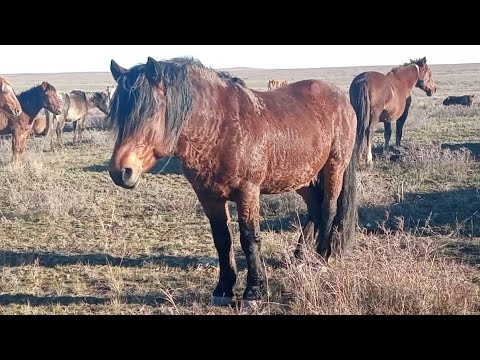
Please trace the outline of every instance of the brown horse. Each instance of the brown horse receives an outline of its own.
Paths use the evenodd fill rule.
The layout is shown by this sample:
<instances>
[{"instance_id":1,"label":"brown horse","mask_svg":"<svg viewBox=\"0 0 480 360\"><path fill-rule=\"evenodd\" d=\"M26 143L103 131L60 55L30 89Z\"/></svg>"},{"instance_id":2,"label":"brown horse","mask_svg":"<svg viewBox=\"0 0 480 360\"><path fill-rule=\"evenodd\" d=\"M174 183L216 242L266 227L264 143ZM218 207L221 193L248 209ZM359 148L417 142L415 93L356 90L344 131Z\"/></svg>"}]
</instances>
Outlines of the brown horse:
<instances>
[{"instance_id":1,"label":"brown horse","mask_svg":"<svg viewBox=\"0 0 480 360\"><path fill-rule=\"evenodd\" d=\"M396 122L396 145L400 147L403 131L403 127L407 118L411 102L411 94L414 87L422 89L428 96L432 96L437 89L430 69L427 64L426 57L393 69L385 75L372 71L363 73L355 77L350 87L350 100L356 112L358 120L357 136L358 156L363 152L364 137L367 139L367 164L372 164L372 142L375 129L380 122L384 122L385 130L385 138L384 151L388 152L392 129L392 122Z\"/></svg>"},{"instance_id":2,"label":"brown horse","mask_svg":"<svg viewBox=\"0 0 480 360\"><path fill-rule=\"evenodd\" d=\"M268 89L269 91L289 85L287 84L289 83L285 80L269 80L268 83Z\"/></svg>"},{"instance_id":3,"label":"brown horse","mask_svg":"<svg viewBox=\"0 0 480 360\"><path fill-rule=\"evenodd\" d=\"M158 62L150 57L146 63L125 70L112 60L111 72L118 85L113 99L109 117L117 129L117 137L108 171L115 184L127 189L135 189L141 178L159 159L173 155L181 159L186 177L191 184L210 222L213 239L219 256L220 274L219 281L213 293L214 305L224 305L231 302L237 274L233 253L227 201L233 201L237 205L241 245L247 260L247 285L242 299L248 303L261 299L264 279L260 259L259 199L261 194L277 194L296 191L306 200L309 213L306 232L316 239L316 251L327 259L332 253L339 254L354 237L356 222L355 174L356 156L353 156L356 128L356 116L348 98L335 86L316 80L303 80L272 92L262 92L249 89L242 80L206 67L196 60L181 58Z\"/></svg>"},{"instance_id":4,"label":"brown horse","mask_svg":"<svg viewBox=\"0 0 480 360\"><path fill-rule=\"evenodd\" d=\"M28 137L32 129L33 123L40 110L44 108L54 113L59 113L59 101L55 87L45 81L41 84L19 94L18 99L22 109L22 113L18 116L14 117L4 112L0 112L0 135L12 134L12 144L13 160L18 161L25 149L25 145Z\"/></svg>"},{"instance_id":5,"label":"brown horse","mask_svg":"<svg viewBox=\"0 0 480 360\"><path fill-rule=\"evenodd\" d=\"M0 86L1 90L0 95L0 108L6 112L11 115L16 116L20 115L22 111L21 106L10 83L4 78L0 77Z\"/></svg>"}]
</instances>

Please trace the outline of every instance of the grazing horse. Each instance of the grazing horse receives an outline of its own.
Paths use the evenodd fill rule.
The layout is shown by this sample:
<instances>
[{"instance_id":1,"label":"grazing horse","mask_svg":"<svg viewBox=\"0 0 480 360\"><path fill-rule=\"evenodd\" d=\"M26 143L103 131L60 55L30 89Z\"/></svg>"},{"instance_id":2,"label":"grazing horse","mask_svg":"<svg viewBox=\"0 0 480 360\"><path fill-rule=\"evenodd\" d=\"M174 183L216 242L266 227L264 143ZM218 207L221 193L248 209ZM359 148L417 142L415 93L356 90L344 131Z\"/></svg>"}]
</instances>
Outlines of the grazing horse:
<instances>
[{"instance_id":1,"label":"grazing horse","mask_svg":"<svg viewBox=\"0 0 480 360\"><path fill-rule=\"evenodd\" d=\"M400 147L403 131L403 127L407 118L411 102L411 94L414 87L420 88L430 97L436 92L436 86L431 71L427 64L426 57L393 69L385 75L375 71L365 72L357 76L351 84L349 92L351 102L356 112L358 120L357 138L358 154L360 158L363 149L363 144L365 137L367 141L367 154L366 161L368 165L372 164L372 142L375 129L379 122L383 122L385 127L385 138L384 151L388 151L392 130L392 122L396 122L396 145Z\"/></svg>"},{"instance_id":2,"label":"grazing horse","mask_svg":"<svg viewBox=\"0 0 480 360\"><path fill-rule=\"evenodd\" d=\"M106 92L87 92L75 90L69 93L63 92L59 92L60 101L61 107L60 106L61 113L58 115L53 115L46 112L46 120L48 128L45 141L53 148L55 144L53 133L54 129L57 136L56 142L59 147L63 147L62 133L66 122L73 122L74 132L74 137L73 142L78 143L82 142L83 131L85 127L86 114L92 109L97 108L107 115L110 107L110 100Z\"/></svg>"},{"instance_id":3,"label":"grazing horse","mask_svg":"<svg viewBox=\"0 0 480 360\"><path fill-rule=\"evenodd\" d=\"M143 175L161 158L175 156L182 162L185 176L192 186L210 222L213 239L219 256L220 275L218 284L213 292L213 304L227 305L233 300L233 289L237 275L232 246L232 235L229 228L230 218L226 201L233 201L237 205L241 245L247 261L247 282L243 297L246 306L262 298L264 275L260 259L261 239L259 221L260 195L297 191L307 203L309 216L305 227L316 241L316 251L326 259L345 250L354 237L357 216L355 172L356 158L353 154L356 135L356 116L348 98L337 87L318 80L303 80L272 92L255 91L248 88L242 80L206 67L197 60L189 58L177 58L167 61L157 61L149 57L147 63L125 69L112 60L111 72L118 85L112 103L109 118L117 133L115 146L109 165L109 174L115 184L126 189L136 189ZM300 236L297 250L303 244Z\"/></svg>"},{"instance_id":4,"label":"grazing horse","mask_svg":"<svg viewBox=\"0 0 480 360\"><path fill-rule=\"evenodd\" d=\"M10 83L4 78L0 77L0 86L1 90L0 95L0 108L6 112L11 115L16 116L20 115L22 111L21 106Z\"/></svg>"},{"instance_id":5,"label":"grazing horse","mask_svg":"<svg viewBox=\"0 0 480 360\"><path fill-rule=\"evenodd\" d=\"M47 82L43 83L23 92L17 96L22 109L22 113L14 117L4 112L0 112L0 135L12 134L12 143L13 161L18 161L24 152L26 141L32 129L33 123L40 110L43 108L58 115L60 105L55 87Z\"/></svg>"},{"instance_id":6,"label":"grazing horse","mask_svg":"<svg viewBox=\"0 0 480 360\"><path fill-rule=\"evenodd\" d=\"M461 96L449 96L443 101L443 105L445 106L456 105L468 106L472 106L474 102L475 95L465 95Z\"/></svg>"},{"instance_id":7,"label":"grazing horse","mask_svg":"<svg viewBox=\"0 0 480 360\"><path fill-rule=\"evenodd\" d=\"M288 82L285 80L269 80L268 83L268 89L269 91L275 89L283 87L288 85Z\"/></svg>"}]
</instances>

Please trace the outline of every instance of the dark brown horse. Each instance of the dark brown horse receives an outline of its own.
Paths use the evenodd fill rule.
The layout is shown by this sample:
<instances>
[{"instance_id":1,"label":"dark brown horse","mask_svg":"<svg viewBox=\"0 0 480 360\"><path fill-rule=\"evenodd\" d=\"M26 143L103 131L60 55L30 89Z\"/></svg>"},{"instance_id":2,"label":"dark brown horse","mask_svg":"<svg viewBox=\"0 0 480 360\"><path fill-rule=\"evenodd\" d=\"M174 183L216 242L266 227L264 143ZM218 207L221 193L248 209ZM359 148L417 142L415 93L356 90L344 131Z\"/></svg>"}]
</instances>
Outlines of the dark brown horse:
<instances>
[{"instance_id":1,"label":"dark brown horse","mask_svg":"<svg viewBox=\"0 0 480 360\"><path fill-rule=\"evenodd\" d=\"M42 108L44 108L54 113L59 113L59 101L55 87L45 81L41 84L19 94L18 99L22 109L22 113L18 116L14 117L6 112L0 112L0 135L12 134L12 143L13 161L19 160L25 149L25 146L28 136L31 132L34 120Z\"/></svg>"},{"instance_id":2,"label":"dark brown horse","mask_svg":"<svg viewBox=\"0 0 480 360\"><path fill-rule=\"evenodd\" d=\"M430 69L427 64L427 59L423 58L393 69L385 75L374 71L365 72L357 76L353 81L350 87L350 99L358 117L357 140L359 158L363 150L363 144L366 137L367 155L366 160L367 164L372 164L372 142L375 129L380 122L384 122L385 132L385 138L384 151L388 151L392 130L392 122L396 122L396 145L400 147L403 131L403 127L407 118L411 102L411 94L414 87L422 89L428 96L432 96L437 89Z\"/></svg>"},{"instance_id":3,"label":"dark brown horse","mask_svg":"<svg viewBox=\"0 0 480 360\"><path fill-rule=\"evenodd\" d=\"M259 221L260 194L279 194L296 190L308 204L309 219L305 227L311 236L316 238L316 251L327 259L333 253L340 253L354 237L356 221L355 174L356 158L353 154L356 129L356 115L348 99L337 87L318 80L306 80L294 83L273 92L261 92L248 89L242 80L206 67L196 60L182 58L158 62L150 57L146 64L138 65L128 70L121 67L112 60L111 73L118 83L109 115L117 130L117 139L109 167L110 175L116 185L129 189L136 188L141 178L159 159L174 155L182 161L185 173L208 217L219 258L220 276L218 284L213 293L215 305L230 304L237 275L233 254L227 200L237 204L241 245L247 260L248 276L243 298L248 304L262 298L263 275L259 252L261 243Z\"/></svg>"},{"instance_id":4,"label":"dark brown horse","mask_svg":"<svg viewBox=\"0 0 480 360\"><path fill-rule=\"evenodd\" d=\"M6 112L11 115L16 116L20 115L22 111L21 106L10 83L4 78L0 77L0 108Z\"/></svg>"},{"instance_id":5,"label":"dark brown horse","mask_svg":"<svg viewBox=\"0 0 480 360\"><path fill-rule=\"evenodd\" d=\"M475 95L463 95L461 96L449 96L444 100L442 104L445 106L457 105L466 106L472 106L474 102L475 98Z\"/></svg>"}]
</instances>

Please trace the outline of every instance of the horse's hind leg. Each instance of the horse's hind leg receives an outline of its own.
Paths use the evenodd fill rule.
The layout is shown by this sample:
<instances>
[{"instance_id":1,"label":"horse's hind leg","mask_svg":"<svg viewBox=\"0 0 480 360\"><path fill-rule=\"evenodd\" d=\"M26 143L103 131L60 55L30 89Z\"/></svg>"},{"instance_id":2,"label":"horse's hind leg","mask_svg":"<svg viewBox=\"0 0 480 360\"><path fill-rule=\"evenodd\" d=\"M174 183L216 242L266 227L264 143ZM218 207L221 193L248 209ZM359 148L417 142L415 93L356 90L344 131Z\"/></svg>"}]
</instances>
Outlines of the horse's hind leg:
<instances>
[{"instance_id":1,"label":"horse's hind leg","mask_svg":"<svg viewBox=\"0 0 480 360\"><path fill-rule=\"evenodd\" d=\"M411 97L407 97L406 104L404 112L401 117L397 120L396 129L396 146L400 146L403 133L403 128L406 121L408 117L409 111L411 105L412 99Z\"/></svg>"},{"instance_id":2,"label":"horse's hind leg","mask_svg":"<svg viewBox=\"0 0 480 360\"><path fill-rule=\"evenodd\" d=\"M79 142L79 126L78 122L79 120L75 121L73 121L73 127L74 135L73 142L74 144L78 144Z\"/></svg>"},{"instance_id":3,"label":"horse's hind leg","mask_svg":"<svg viewBox=\"0 0 480 360\"><path fill-rule=\"evenodd\" d=\"M86 116L85 114L84 116L77 121L78 131L78 143L82 143L83 141L83 132L85 128Z\"/></svg>"},{"instance_id":4,"label":"horse's hind leg","mask_svg":"<svg viewBox=\"0 0 480 360\"><path fill-rule=\"evenodd\" d=\"M337 202L341 192L343 183L343 175L348 164L339 159L331 158L327 162L322 171L324 182L324 196L321 208L321 214L319 231L317 243L317 252L327 260L331 254L331 245L333 224L337 211Z\"/></svg>"},{"instance_id":5,"label":"horse's hind leg","mask_svg":"<svg viewBox=\"0 0 480 360\"><path fill-rule=\"evenodd\" d=\"M373 159L372 150L374 134L375 130L379 123L380 119L381 112L376 112L376 111L371 113L370 119L370 123L365 131L365 135L367 142L367 147L366 145L367 153L367 157L366 161L367 165L372 165L373 163Z\"/></svg>"},{"instance_id":6,"label":"horse's hind leg","mask_svg":"<svg viewBox=\"0 0 480 360\"><path fill-rule=\"evenodd\" d=\"M304 247L314 243L314 242L317 237L320 223L321 209L321 203L323 199L323 189L319 189L323 186L323 179L321 179L322 185L318 184L308 186L297 191L298 194L302 196L307 206L308 212L308 219L302 227L302 232L299 237L294 255L298 258L303 254Z\"/></svg>"},{"instance_id":7,"label":"horse's hind leg","mask_svg":"<svg viewBox=\"0 0 480 360\"><path fill-rule=\"evenodd\" d=\"M232 235L229 227L230 221L230 216L226 200L208 194L197 187L196 193L210 223L215 246L218 251L220 272L219 281L213 293L213 305L218 306L223 306L230 305L233 299L233 286L235 285L237 274L235 260L232 245Z\"/></svg>"},{"instance_id":8,"label":"horse's hind leg","mask_svg":"<svg viewBox=\"0 0 480 360\"><path fill-rule=\"evenodd\" d=\"M390 148L390 141L392 133L392 126L391 122L387 121L385 121L384 124L384 140L385 138L384 147L384 153L386 154L389 152Z\"/></svg>"}]
</instances>

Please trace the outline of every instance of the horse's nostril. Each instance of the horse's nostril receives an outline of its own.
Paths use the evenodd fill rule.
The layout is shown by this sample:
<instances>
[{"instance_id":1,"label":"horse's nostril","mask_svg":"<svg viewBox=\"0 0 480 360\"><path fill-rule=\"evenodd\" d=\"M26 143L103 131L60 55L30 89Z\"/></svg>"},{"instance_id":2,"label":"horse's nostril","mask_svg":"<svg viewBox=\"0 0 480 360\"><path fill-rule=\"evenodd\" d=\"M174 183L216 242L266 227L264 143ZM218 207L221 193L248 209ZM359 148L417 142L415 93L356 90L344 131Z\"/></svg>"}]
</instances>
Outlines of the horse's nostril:
<instances>
[{"instance_id":1,"label":"horse's nostril","mask_svg":"<svg viewBox=\"0 0 480 360\"><path fill-rule=\"evenodd\" d=\"M132 178L133 174L133 170L130 168L124 168L122 171L122 178L125 183L129 183Z\"/></svg>"}]
</instances>

